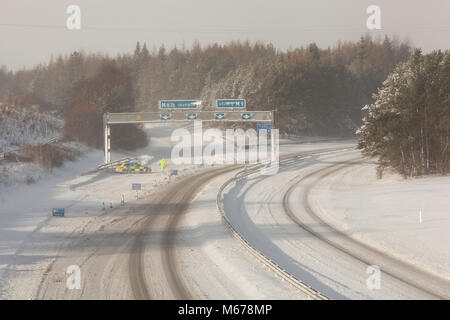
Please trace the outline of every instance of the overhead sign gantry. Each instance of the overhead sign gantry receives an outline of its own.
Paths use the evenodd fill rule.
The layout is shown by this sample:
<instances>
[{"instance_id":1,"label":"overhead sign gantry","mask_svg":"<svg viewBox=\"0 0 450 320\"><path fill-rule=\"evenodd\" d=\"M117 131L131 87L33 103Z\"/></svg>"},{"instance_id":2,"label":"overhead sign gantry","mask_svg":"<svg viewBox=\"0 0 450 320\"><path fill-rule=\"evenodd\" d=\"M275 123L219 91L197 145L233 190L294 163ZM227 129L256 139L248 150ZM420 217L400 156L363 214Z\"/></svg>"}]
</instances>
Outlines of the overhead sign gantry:
<instances>
[{"instance_id":1,"label":"overhead sign gantry","mask_svg":"<svg viewBox=\"0 0 450 320\"><path fill-rule=\"evenodd\" d=\"M216 108L221 110L215 111L198 110L202 101L194 100L163 100L159 101L159 106L160 112L142 112L120 113L105 113L103 117L104 133L104 160L105 164L111 162L110 149L110 125L117 124L153 123L172 122L206 121L225 122L265 122L273 125L274 117L273 111L249 111L245 110L246 106L244 99L218 99L216 102Z\"/></svg>"}]
</instances>

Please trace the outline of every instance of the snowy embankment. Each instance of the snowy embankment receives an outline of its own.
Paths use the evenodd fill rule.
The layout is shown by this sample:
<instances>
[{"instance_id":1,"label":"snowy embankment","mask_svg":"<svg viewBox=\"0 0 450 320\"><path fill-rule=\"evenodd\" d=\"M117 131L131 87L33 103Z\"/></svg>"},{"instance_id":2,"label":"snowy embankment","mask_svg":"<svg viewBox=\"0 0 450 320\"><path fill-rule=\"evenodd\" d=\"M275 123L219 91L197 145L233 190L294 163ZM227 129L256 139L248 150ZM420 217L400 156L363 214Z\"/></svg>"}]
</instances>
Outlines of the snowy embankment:
<instances>
[{"instance_id":1,"label":"snowy embankment","mask_svg":"<svg viewBox=\"0 0 450 320\"><path fill-rule=\"evenodd\" d=\"M2 106L0 109L0 153L16 150L28 145L36 145L47 141L52 138L59 137L63 126L63 121L49 114L42 113L28 109L20 108L16 108L9 106ZM46 176L45 169L38 165L30 162L22 162L18 160L16 162L0 161L0 188L7 186L13 186L23 184L31 184Z\"/></svg>"},{"instance_id":2,"label":"snowy embankment","mask_svg":"<svg viewBox=\"0 0 450 320\"><path fill-rule=\"evenodd\" d=\"M376 165L373 161L367 160L362 163L353 165L328 176L317 184L310 194L310 199L315 211L323 217L326 221L355 238L372 246L408 262L434 273L440 277L450 279L450 177L441 177L437 176L404 180L400 176L393 174L386 175L380 180L376 178Z\"/></svg>"},{"instance_id":3,"label":"snowy embankment","mask_svg":"<svg viewBox=\"0 0 450 320\"><path fill-rule=\"evenodd\" d=\"M33 145L41 143L51 138L59 136L63 125L63 121L54 117L53 115L38 112L28 109L3 106L0 109L0 152L7 152L21 147L27 145Z\"/></svg>"}]
</instances>

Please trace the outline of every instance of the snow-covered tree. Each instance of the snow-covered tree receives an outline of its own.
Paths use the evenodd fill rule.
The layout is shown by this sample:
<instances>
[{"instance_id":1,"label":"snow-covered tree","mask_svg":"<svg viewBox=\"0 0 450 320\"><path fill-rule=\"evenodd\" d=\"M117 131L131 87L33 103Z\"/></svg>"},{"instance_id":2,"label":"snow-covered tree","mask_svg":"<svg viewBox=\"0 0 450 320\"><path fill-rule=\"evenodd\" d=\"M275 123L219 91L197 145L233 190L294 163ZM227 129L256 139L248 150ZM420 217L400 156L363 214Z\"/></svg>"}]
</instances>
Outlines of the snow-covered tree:
<instances>
[{"instance_id":1,"label":"snow-covered tree","mask_svg":"<svg viewBox=\"0 0 450 320\"><path fill-rule=\"evenodd\" d=\"M424 56L421 54L420 50L416 50L410 60L397 66L384 82L382 86L374 96L375 102L362 108L368 113L363 119L364 123L357 132L360 138L359 146L369 155L379 157L380 163L380 168L391 167L395 169L406 176L413 176L439 172L443 174L447 173L449 169L449 157L450 151L449 144L450 112L449 90L450 52L443 53L436 51Z\"/></svg>"}]
</instances>

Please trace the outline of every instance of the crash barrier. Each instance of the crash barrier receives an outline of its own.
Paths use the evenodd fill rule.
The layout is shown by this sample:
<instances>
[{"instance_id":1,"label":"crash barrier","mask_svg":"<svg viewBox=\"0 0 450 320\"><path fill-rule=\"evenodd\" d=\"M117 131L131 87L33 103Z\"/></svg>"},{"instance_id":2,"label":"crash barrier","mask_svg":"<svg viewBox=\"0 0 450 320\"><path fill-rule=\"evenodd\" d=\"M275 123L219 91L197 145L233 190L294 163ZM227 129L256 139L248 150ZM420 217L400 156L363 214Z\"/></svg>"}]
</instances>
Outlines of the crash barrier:
<instances>
[{"instance_id":1,"label":"crash barrier","mask_svg":"<svg viewBox=\"0 0 450 320\"><path fill-rule=\"evenodd\" d=\"M259 171L263 168L267 166L267 164L255 164L257 165L247 166L225 182L219 189L216 199L216 206L221 216L224 223L234 237L240 241L247 250L276 273L295 287L309 295L312 299L323 300L327 300L329 298L296 278L270 258L265 255L251 244L236 230L225 214L223 201L224 197L224 191L231 185ZM302 153L296 153L288 155L285 159L280 160L280 165L288 166L299 161L298 160L309 156L314 152L314 154L326 154L331 152L347 150L354 150L354 147L349 147L341 148L337 147L324 149L320 152L314 151L306 151Z\"/></svg>"},{"instance_id":2,"label":"crash barrier","mask_svg":"<svg viewBox=\"0 0 450 320\"><path fill-rule=\"evenodd\" d=\"M137 161L137 159L135 158L125 158L121 159L110 162L109 163L97 166L97 170L106 169L104 168L109 168L126 163L132 161Z\"/></svg>"},{"instance_id":3,"label":"crash barrier","mask_svg":"<svg viewBox=\"0 0 450 320\"><path fill-rule=\"evenodd\" d=\"M327 297L311 287L300 281L270 258L265 255L251 244L236 230L225 214L223 201L224 195L224 190L230 185L251 174L261 169L262 165L257 165L250 168L247 167L228 180L220 187L216 200L216 205L227 228L229 229L233 236L241 242L247 250L285 280L295 287L309 296L313 299L322 300L329 299Z\"/></svg>"}]
</instances>

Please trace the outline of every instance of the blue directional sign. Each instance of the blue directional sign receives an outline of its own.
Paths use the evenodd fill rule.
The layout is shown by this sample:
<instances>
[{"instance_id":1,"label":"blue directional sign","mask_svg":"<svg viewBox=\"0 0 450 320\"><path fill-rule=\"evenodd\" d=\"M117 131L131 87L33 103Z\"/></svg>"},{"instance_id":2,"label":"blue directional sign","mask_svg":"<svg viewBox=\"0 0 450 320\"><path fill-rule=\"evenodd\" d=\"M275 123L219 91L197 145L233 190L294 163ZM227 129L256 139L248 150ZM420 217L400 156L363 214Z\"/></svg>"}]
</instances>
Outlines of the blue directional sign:
<instances>
[{"instance_id":1,"label":"blue directional sign","mask_svg":"<svg viewBox=\"0 0 450 320\"><path fill-rule=\"evenodd\" d=\"M197 118L197 114L195 113L191 113L187 114L187 119L190 120L196 120Z\"/></svg>"},{"instance_id":2,"label":"blue directional sign","mask_svg":"<svg viewBox=\"0 0 450 320\"><path fill-rule=\"evenodd\" d=\"M215 113L215 119L218 120L224 120L225 118L225 114L223 113Z\"/></svg>"},{"instance_id":3,"label":"blue directional sign","mask_svg":"<svg viewBox=\"0 0 450 320\"><path fill-rule=\"evenodd\" d=\"M245 113L241 114L241 119L244 120L248 120L252 119L252 114L250 113Z\"/></svg>"},{"instance_id":4,"label":"blue directional sign","mask_svg":"<svg viewBox=\"0 0 450 320\"><path fill-rule=\"evenodd\" d=\"M162 121L163 120L169 120L171 119L171 115L166 113L163 113L160 115Z\"/></svg>"},{"instance_id":5,"label":"blue directional sign","mask_svg":"<svg viewBox=\"0 0 450 320\"><path fill-rule=\"evenodd\" d=\"M160 101L159 102L159 108L162 109L197 109L200 104L201 106L201 101L195 100L162 100Z\"/></svg>"},{"instance_id":6,"label":"blue directional sign","mask_svg":"<svg viewBox=\"0 0 450 320\"><path fill-rule=\"evenodd\" d=\"M132 184L132 190L141 190L141 184Z\"/></svg>"},{"instance_id":7,"label":"blue directional sign","mask_svg":"<svg viewBox=\"0 0 450 320\"><path fill-rule=\"evenodd\" d=\"M65 212L65 209L63 208L53 208L52 211L52 215L55 216L59 216L63 217Z\"/></svg>"},{"instance_id":8,"label":"blue directional sign","mask_svg":"<svg viewBox=\"0 0 450 320\"><path fill-rule=\"evenodd\" d=\"M216 102L216 107L219 108L241 108L241 109L246 107L246 103L245 99L217 99Z\"/></svg>"},{"instance_id":9,"label":"blue directional sign","mask_svg":"<svg viewBox=\"0 0 450 320\"><path fill-rule=\"evenodd\" d=\"M266 134L269 135L270 135L271 129L271 123L269 122L258 122L257 126L258 132L258 134L262 134L261 130L266 130Z\"/></svg>"}]
</instances>

